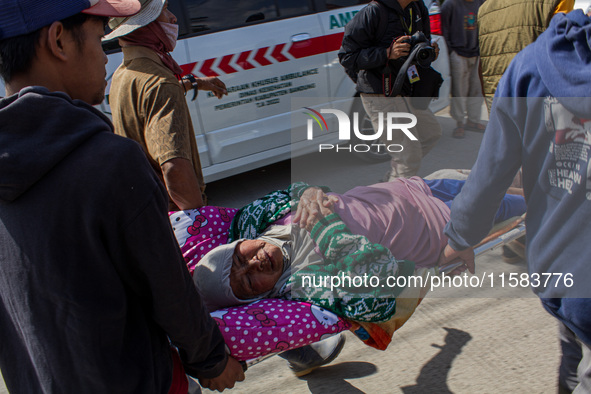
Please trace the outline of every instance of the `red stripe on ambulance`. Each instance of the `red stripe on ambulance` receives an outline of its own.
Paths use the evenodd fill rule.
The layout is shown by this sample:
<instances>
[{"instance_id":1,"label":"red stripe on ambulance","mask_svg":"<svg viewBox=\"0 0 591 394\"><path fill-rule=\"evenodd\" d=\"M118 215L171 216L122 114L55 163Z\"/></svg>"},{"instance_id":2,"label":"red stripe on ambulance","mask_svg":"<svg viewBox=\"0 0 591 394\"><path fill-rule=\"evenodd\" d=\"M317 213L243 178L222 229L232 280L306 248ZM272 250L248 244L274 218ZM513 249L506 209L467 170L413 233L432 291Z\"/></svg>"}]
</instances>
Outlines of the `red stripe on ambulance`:
<instances>
[{"instance_id":1,"label":"red stripe on ambulance","mask_svg":"<svg viewBox=\"0 0 591 394\"><path fill-rule=\"evenodd\" d=\"M241 53L237 61L238 65L245 70L247 70L255 68L255 66L250 63L249 63L247 59L250 54L253 51L246 51Z\"/></svg>"},{"instance_id":2,"label":"red stripe on ambulance","mask_svg":"<svg viewBox=\"0 0 591 394\"><path fill-rule=\"evenodd\" d=\"M213 59L209 59L205 60L203 65L200 70L200 72L206 76L215 77L219 76L220 75L211 69L211 68L216 60L218 59L214 58L211 58Z\"/></svg>"},{"instance_id":3,"label":"red stripe on ambulance","mask_svg":"<svg viewBox=\"0 0 591 394\"><path fill-rule=\"evenodd\" d=\"M280 62L288 61L289 59L284 55L281 52L285 46L287 44L281 44L276 46L272 52L271 56L276 60Z\"/></svg>"},{"instance_id":4,"label":"red stripe on ambulance","mask_svg":"<svg viewBox=\"0 0 591 394\"><path fill-rule=\"evenodd\" d=\"M182 72L182 76L186 75L192 72L194 69L197 63L198 62L192 62L194 63L190 63L181 65L180 66L183 71Z\"/></svg>"},{"instance_id":5,"label":"red stripe on ambulance","mask_svg":"<svg viewBox=\"0 0 591 394\"><path fill-rule=\"evenodd\" d=\"M302 41L290 43L286 52L285 49L288 44L284 43L276 45L272 47L267 47L241 52L234 63L232 61L236 56L236 54L229 54L219 58L213 58L205 60L201 62L192 63L181 66L186 73L193 71L204 76L208 76L219 77L220 73L227 74L231 74L237 72L237 67L247 70L270 65L276 63L318 55L338 50L340 48L344 32L317 37ZM249 62L249 56L255 51L254 57ZM254 60L256 64L251 61Z\"/></svg>"},{"instance_id":6,"label":"red stripe on ambulance","mask_svg":"<svg viewBox=\"0 0 591 394\"><path fill-rule=\"evenodd\" d=\"M265 57L265 53L269 47L259 48L254 58L261 66L266 66L272 64L272 62Z\"/></svg>"},{"instance_id":7,"label":"red stripe on ambulance","mask_svg":"<svg viewBox=\"0 0 591 394\"><path fill-rule=\"evenodd\" d=\"M225 55L220 62L219 66L218 66L220 70L224 71L226 74L230 74L238 71L229 65L231 64L229 64L231 60L234 55Z\"/></svg>"}]
</instances>

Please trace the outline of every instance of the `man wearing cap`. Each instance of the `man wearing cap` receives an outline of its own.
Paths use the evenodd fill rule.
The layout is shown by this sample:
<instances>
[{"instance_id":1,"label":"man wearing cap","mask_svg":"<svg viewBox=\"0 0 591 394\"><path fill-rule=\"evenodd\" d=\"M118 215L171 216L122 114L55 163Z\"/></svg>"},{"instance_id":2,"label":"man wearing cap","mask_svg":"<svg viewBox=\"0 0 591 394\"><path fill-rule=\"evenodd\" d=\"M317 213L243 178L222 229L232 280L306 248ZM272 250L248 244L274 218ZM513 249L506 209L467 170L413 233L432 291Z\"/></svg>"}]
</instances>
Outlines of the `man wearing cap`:
<instances>
[{"instance_id":1,"label":"man wearing cap","mask_svg":"<svg viewBox=\"0 0 591 394\"><path fill-rule=\"evenodd\" d=\"M141 7L136 0L63 0L55 3L44 0L0 0L0 75L5 82L7 97L0 100L0 337L0 369L10 393L149 393L188 392L185 372L198 378L205 387L222 390L245 378L238 362L226 355L224 341L214 321L208 315L188 273L166 216L167 194L136 143L115 135L110 121L92 106L103 101L107 58L100 46L108 16L132 16Z\"/></svg>"},{"instance_id":2,"label":"man wearing cap","mask_svg":"<svg viewBox=\"0 0 591 394\"><path fill-rule=\"evenodd\" d=\"M169 53L175 48L178 32L177 18L168 8L167 0L140 0L142 7L139 13L128 18L112 18L108 24L113 30L104 40L119 38L124 57L122 65L118 68L113 77L109 98L116 133L139 142L144 149L152 166L166 185L170 198L169 210L179 210L194 209L203 206L206 200L204 193L205 185L189 109L185 97L186 93L194 89L193 99L198 90L211 90L219 99L227 92L225 86L218 78L196 78L191 74L181 79L182 70Z\"/></svg>"}]
</instances>

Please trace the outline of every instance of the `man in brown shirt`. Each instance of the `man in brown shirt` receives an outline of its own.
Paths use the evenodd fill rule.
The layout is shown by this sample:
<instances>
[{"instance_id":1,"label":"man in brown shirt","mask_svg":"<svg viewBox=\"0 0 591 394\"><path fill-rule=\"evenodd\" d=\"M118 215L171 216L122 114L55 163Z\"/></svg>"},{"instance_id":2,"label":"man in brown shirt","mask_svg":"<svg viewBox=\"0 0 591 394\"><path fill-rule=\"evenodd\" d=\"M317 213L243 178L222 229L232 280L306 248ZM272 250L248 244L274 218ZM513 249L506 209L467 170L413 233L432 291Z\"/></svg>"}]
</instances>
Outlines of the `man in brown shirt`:
<instances>
[{"instance_id":1,"label":"man in brown shirt","mask_svg":"<svg viewBox=\"0 0 591 394\"><path fill-rule=\"evenodd\" d=\"M174 49L178 28L176 17L167 9L167 2L162 0L143 0L141 12L134 17L123 19L112 19L109 24L114 30L106 39L119 38L124 57L123 63L114 74L109 98L116 133L135 140L141 144L151 164L166 185L170 199L170 210L181 210L198 208L206 204L205 185L193 127L185 97L186 92L191 89L210 90L220 98L227 93L223 82L216 78L200 78L193 82L186 79L179 81L182 70L168 53Z\"/></svg>"}]
</instances>

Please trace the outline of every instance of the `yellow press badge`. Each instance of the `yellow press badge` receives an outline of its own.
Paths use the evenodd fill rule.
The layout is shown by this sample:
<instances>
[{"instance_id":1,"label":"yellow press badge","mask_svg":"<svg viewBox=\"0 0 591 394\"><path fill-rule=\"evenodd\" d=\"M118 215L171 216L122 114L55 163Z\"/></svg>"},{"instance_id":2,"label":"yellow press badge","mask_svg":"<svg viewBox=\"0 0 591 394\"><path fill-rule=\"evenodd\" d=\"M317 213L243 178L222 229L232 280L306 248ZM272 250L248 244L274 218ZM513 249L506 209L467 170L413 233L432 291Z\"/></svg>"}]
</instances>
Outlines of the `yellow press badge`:
<instances>
[{"instance_id":1,"label":"yellow press badge","mask_svg":"<svg viewBox=\"0 0 591 394\"><path fill-rule=\"evenodd\" d=\"M416 65L412 65L407 69L407 73L409 80L411 84L416 82L420 80L420 78L417 70Z\"/></svg>"}]
</instances>

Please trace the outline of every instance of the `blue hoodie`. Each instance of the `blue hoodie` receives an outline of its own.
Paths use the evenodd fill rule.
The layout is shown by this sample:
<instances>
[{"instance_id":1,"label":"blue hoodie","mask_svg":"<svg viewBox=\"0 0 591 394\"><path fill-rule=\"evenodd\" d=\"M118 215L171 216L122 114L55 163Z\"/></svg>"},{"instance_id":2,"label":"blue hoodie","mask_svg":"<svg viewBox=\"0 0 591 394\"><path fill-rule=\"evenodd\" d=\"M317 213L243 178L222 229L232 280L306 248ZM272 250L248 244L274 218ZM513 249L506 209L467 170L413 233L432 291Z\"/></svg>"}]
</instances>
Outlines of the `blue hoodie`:
<instances>
[{"instance_id":1,"label":"blue hoodie","mask_svg":"<svg viewBox=\"0 0 591 394\"><path fill-rule=\"evenodd\" d=\"M528 207L527 221L527 260L533 289L541 298L546 309L573 330L587 345L591 345L591 239L591 123L591 20L578 9L566 15L560 13L553 18L548 29L534 42L516 56L499 83L487 128L476 163L464 187L453 203L451 217L445 231L450 239L449 243L455 250L462 250L477 243L489 230L498 205L519 168L523 167L524 191ZM544 286L548 274L553 274L551 280Z\"/></svg>"}]
</instances>

